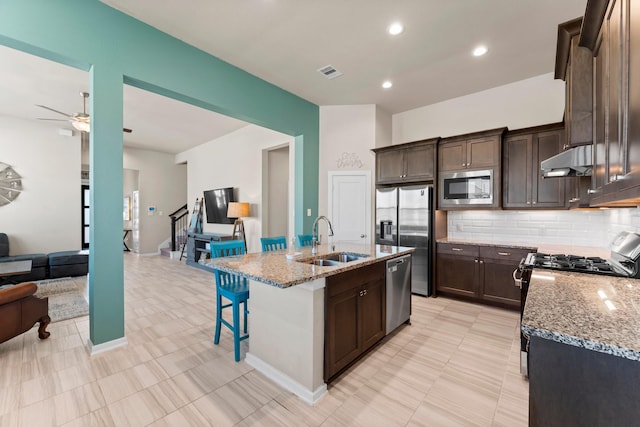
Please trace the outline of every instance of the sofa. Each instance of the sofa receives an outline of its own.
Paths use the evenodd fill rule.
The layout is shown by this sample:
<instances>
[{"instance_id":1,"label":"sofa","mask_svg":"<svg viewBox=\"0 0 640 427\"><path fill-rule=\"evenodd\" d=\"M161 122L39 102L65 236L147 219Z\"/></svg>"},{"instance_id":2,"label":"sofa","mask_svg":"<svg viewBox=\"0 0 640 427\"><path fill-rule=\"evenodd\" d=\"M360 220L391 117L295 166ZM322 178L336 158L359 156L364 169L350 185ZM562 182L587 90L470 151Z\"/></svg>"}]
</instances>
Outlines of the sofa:
<instances>
[{"instance_id":1,"label":"sofa","mask_svg":"<svg viewBox=\"0 0 640 427\"><path fill-rule=\"evenodd\" d=\"M39 322L38 335L40 339L45 339L51 335L46 329L51 320L48 314L48 298L41 298L33 295L37 290L37 284L31 282L20 284L6 288L0 289L0 344L31 329L35 324Z\"/></svg>"},{"instance_id":2,"label":"sofa","mask_svg":"<svg viewBox=\"0 0 640 427\"><path fill-rule=\"evenodd\" d=\"M7 234L0 232L0 263L4 262L30 260L33 264L29 273L4 277L0 277L0 286L4 285L35 281L52 278L56 278L85 275L88 273L88 251L68 251L54 252L47 254L40 253L9 256L9 240Z\"/></svg>"},{"instance_id":3,"label":"sofa","mask_svg":"<svg viewBox=\"0 0 640 427\"><path fill-rule=\"evenodd\" d=\"M26 282L41 280L47 278L47 273L49 260L46 254L40 253L10 256L8 235L4 233L0 233L0 263L5 262L31 260L32 262L31 272L24 274L5 277L0 277L0 285L6 284Z\"/></svg>"}]
</instances>

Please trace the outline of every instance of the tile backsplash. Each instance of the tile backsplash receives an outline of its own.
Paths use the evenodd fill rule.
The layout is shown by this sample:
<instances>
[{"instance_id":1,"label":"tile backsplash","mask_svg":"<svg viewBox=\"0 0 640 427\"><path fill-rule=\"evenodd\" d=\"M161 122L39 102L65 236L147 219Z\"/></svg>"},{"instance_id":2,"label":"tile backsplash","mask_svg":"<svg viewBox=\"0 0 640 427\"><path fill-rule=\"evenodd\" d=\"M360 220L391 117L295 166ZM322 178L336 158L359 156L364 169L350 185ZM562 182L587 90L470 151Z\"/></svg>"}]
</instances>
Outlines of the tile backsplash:
<instances>
[{"instance_id":1,"label":"tile backsplash","mask_svg":"<svg viewBox=\"0 0 640 427\"><path fill-rule=\"evenodd\" d=\"M536 211L468 211L448 212L448 238L468 239L499 243L503 242L527 244L552 244L606 248L619 231L631 231L640 233L640 208L611 209L563 211L558 210Z\"/></svg>"}]
</instances>

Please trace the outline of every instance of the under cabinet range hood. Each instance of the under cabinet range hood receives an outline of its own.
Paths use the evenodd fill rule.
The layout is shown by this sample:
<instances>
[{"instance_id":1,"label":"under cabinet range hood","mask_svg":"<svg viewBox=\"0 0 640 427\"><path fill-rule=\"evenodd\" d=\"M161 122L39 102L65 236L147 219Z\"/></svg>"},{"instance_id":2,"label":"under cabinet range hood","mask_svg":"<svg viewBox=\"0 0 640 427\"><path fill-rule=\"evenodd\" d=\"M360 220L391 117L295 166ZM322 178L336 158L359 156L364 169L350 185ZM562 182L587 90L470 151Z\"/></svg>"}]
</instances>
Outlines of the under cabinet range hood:
<instances>
[{"instance_id":1,"label":"under cabinet range hood","mask_svg":"<svg viewBox=\"0 0 640 427\"><path fill-rule=\"evenodd\" d=\"M541 162L540 166L544 177L586 176L590 176L592 172L592 145L584 145L569 149L558 154Z\"/></svg>"}]
</instances>

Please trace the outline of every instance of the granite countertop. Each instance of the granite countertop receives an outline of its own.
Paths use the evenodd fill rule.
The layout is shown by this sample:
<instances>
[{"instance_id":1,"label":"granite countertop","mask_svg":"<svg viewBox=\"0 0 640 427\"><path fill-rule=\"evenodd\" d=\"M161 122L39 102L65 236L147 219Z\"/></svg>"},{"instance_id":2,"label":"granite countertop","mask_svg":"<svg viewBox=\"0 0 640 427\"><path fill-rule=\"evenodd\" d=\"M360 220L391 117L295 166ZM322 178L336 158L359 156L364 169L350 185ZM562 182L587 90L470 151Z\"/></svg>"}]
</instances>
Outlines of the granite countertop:
<instances>
[{"instance_id":1,"label":"granite countertop","mask_svg":"<svg viewBox=\"0 0 640 427\"><path fill-rule=\"evenodd\" d=\"M569 254L581 256L596 256L606 258L610 258L610 250L605 248L568 245L540 243L534 243L528 244L525 242L520 243L493 241L489 242L485 241L469 239L453 238L442 238L435 240L439 243L466 244L482 246L498 246L519 249L533 249L537 252L551 254Z\"/></svg>"},{"instance_id":2,"label":"granite countertop","mask_svg":"<svg viewBox=\"0 0 640 427\"><path fill-rule=\"evenodd\" d=\"M537 336L570 345L634 360L640 360L640 280L605 276L534 269L532 275L521 326L524 334L528 336Z\"/></svg>"},{"instance_id":3,"label":"granite countertop","mask_svg":"<svg viewBox=\"0 0 640 427\"><path fill-rule=\"evenodd\" d=\"M437 243L462 244L482 246L498 246L511 248L516 249L536 249L537 245L533 244L529 244L523 243L524 244L509 242L492 242L476 240L469 239L453 238L441 238L436 240Z\"/></svg>"},{"instance_id":4,"label":"granite countertop","mask_svg":"<svg viewBox=\"0 0 640 427\"><path fill-rule=\"evenodd\" d=\"M340 243L332 246L326 245L319 245L317 254L311 255L311 247L300 248L294 259L288 259L287 254L293 254L292 250L252 253L246 255L213 259L209 259L205 265L213 270L214 266L223 271L239 274L245 277L274 286L284 288L322 278L378 262L414 252L415 248L382 245L346 244ZM301 259L321 258L325 255L338 252L346 252L356 254L367 255L363 258L336 266L319 266L296 261Z\"/></svg>"}]
</instances>

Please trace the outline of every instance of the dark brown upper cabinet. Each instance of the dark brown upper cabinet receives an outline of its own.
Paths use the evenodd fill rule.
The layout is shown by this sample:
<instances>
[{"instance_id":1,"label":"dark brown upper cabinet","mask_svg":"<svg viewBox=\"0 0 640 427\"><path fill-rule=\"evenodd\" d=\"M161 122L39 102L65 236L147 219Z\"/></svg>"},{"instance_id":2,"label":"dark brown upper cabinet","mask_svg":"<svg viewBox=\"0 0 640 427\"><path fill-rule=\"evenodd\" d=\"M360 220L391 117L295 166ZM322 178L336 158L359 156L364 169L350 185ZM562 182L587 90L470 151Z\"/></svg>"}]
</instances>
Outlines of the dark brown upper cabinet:
<instances>
[{"instance_id":1,"label":"dark brown upper cabinet","mask_svg":"<svg viewBox=\"0 0 640 427\"><path fill-rule=\"evenodd\" d=\"M562 151L565 144L565 129L561 123L507 132L503 142L503 209L564 209L568 207L567 187L572 182L573 178L543 178L540 166L540 162L557 154Z\"/></svg>"},{"instance_id":2,"label":"dark brown upper cabinet","mask_svg":"<svg viewBox=\"0 0 640 427\"><path fill-rule=\"evenodd\" d=\"M376 184L389 184L428 181L433 181L435 177L437 143L440 138L435 138L426 140L390 146L371 150L376 153Z\"/></svg>"},{"instance_id":3,"label":"dark brown upper cabinet","mask_svg":"<svg viewBox=\"0 0 640 427\"><path fill-rule=\"evenodd\" d=\"M580 31L582 23L582 17L558 25L555 73L555 78L565 80L565 112L564 116L566 135L566 144L564 149L580 145L592 144L593 140L592 128L593 112L593 56L591 50L584 47L579 46Z\"/></svg>"},{"instance_id":4,"label":"dark brown upper cabinet","mask_svg":"<svg viewBox=\"0 0 640 427\"><path fill-rule=\"evenodd\" d=\"M439 148L439 172L448 172L465 170L470 169L479 169L497 167L500 163L501 135L504 129L500 129L499 132L491 131L494 134L487 134L483 132L447 138L440 141Z\"/></svg>"},{"instance_id":5,"label":"dark brown upper cabinet","mask_svg":"<svg viewBox=\"0 0 640 427\"><path fill-rule=\"evenodd\" d=\"M591 50L593 55L593 101L594 171L592 179L593 190L591 206L635 206L640 204L640 2L627 0L588 0L578 44Z\"/></svg>"},{"instance_id":6,"label":"dark brown upper cabinet","mask_svg":"<svg viewBox=\"0 0 640 427\"><path fill-rule=\"evenodd\" d=\"M445 138L438 143L438 180L437 184L438 198L438 209L447 210L501 209L502 139L507 127L494 129ZM489 204L455 204L445 199L445 191L444 180L446 176L456 172L464 172L473 170L491 170L493 179L493 202Z\"/></svg>"}]
</instances>

